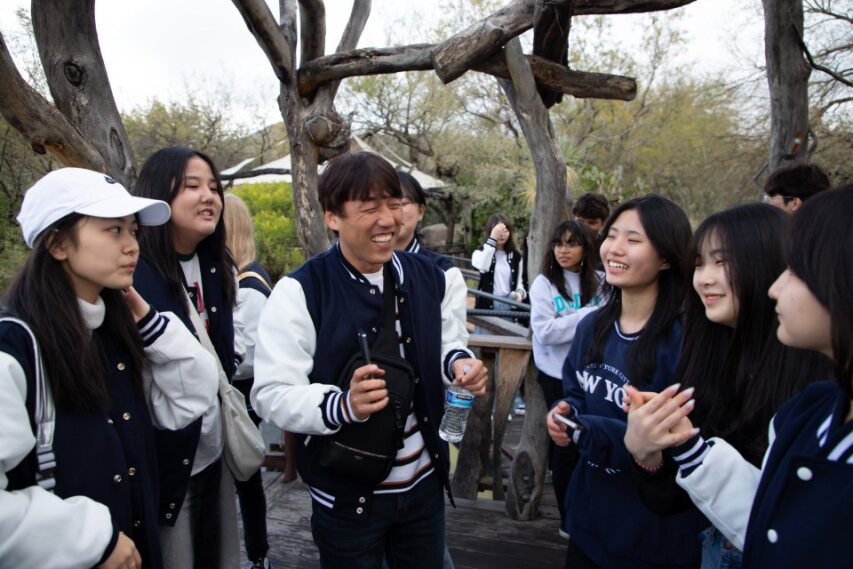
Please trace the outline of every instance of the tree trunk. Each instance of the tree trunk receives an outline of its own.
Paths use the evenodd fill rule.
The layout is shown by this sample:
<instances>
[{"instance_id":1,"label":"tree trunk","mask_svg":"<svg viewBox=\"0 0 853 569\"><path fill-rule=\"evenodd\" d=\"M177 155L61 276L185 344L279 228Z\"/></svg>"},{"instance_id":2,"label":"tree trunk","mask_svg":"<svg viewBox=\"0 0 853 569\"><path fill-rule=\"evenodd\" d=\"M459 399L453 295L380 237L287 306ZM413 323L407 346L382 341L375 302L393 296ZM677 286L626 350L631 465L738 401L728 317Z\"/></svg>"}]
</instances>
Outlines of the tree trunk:
<instances>
[{"instance_id":1,"label":"tree trunk","mask_svg":"<svg viewBox=\"0 0 853 569\"><path fill-rule=\"evenodd\" d=\"M519 120L534 163L536 175L536 194L530 217L527 245L527 266L529 282L538 274L539 261L543 256L551 231L561 222L568 218L566 165L555 136L548 112L539 95L533 75L521 49L520 41L516 37L508 42L505 49L507 64L513 81L499 80Z\"/></svg>"},{"instance_id":2,"label":"tree trunk","mask_svg":"<svg viewBox=\"0 0 853 569\"><path fill-rule=\"evenodd\" d=\"M126 132L112 93L100 50L95 23L95 0L32 0L32 18L35 37L48 85L57 107L62 113L98 151L106 164L106 172L121 182L129 189L135 184L136 174L135 163Z\"/></svg>"},{"instance_id":3,"label":"tree trunk","mask_svg":"<svg viewBox=\"0 0 853 569\"><path fill-rule=\"evenodd\" d=\"M106 165L101 155L65 117L26 82L20 75L13 61L1 34L0 37L0 75L3 79L0 83L0 112L6 120L30 145L37 154L48 152L64 165L106 171Z\"/></svg>"},{"instance_id":4,"label":"tree trunk","mask_svg":"<svg viewBox=\"0 0 853 569\"><path fill-rule=\"evenodd\" d=\"M767 74L771 105L771 135L768 168L769 173L785 164L808 162L807 142L806 138L809 130L808 109L808 82L811 69L802 51L800 38L803 27L803 13L802 0L763 0L765 20L765 50ZM801 144L795 142L799 137Z\"/></svg>"}]
</instances>

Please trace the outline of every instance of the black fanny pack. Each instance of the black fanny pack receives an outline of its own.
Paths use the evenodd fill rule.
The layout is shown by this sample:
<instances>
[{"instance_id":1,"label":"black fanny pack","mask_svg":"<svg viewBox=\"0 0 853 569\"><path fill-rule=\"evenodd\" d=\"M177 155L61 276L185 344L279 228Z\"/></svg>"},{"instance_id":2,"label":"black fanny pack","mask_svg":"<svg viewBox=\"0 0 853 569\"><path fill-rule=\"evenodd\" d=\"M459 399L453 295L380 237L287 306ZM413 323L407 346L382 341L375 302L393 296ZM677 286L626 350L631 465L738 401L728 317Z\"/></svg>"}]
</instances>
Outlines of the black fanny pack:
<instances>
[{"instance_id":1,"label":"black fanny pack","mask_svg":"<svg viewBox=\"0 0 853 569\"><path fill-rule=\"evenodd\" d=\"M384 377L389 400L386 407L374 413L363 423L344 424L336 434L313 438L319 442L318 454L320 466L334 471L343 476L373 485L378 484L387 477L391 470L398 450L403 447L405 426L413 401L415 372L407 360L401 357L395 324L395 299L392 267L390 263L384 266L383 323L376 340L370 350L372 362L385 371ZM351 357L339 377L337 384L342 390L348 390L354 370L368 363L360 352Z\"/></svg>"}]
</instances>

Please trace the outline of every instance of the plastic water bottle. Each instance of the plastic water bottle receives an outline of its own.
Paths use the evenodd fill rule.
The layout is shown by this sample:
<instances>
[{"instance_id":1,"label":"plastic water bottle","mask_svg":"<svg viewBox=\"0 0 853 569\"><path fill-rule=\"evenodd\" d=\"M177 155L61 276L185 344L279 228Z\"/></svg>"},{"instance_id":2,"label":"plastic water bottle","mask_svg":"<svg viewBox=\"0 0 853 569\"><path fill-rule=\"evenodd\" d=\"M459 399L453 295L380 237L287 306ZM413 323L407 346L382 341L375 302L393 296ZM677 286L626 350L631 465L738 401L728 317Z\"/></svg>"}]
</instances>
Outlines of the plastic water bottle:
<instances>
[{"instance_id":1,"label":"plastic water bottle","mask_svg":"<svg viewBox=\"0 0 853 569\"><path fill-rule=\"evenodd\" d=\"M467 419L472 407L475 396L467 390L458 386L452 385L447 389L446 396L445 412L439 428L439 436L444 440L451 443L459 443L463 437ZM465 374L469 373L472 367L468 365L464 365L463 370Z\"/></svg>"}]
</instances>

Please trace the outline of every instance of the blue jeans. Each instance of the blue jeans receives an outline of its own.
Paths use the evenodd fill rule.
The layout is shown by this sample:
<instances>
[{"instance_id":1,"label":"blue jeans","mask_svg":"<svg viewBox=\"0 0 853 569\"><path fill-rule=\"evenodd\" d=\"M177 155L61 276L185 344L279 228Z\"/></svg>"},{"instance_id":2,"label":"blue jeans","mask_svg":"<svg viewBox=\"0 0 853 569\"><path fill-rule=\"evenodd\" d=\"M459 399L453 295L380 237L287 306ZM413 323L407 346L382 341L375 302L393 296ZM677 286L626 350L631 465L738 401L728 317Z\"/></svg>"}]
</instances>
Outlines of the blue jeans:
<instances>
[{"instance_id":1,"label":"blue jeans","mask_svg":"<svg viewBox=\"0 0 853 569\"><path fill-rule=\"evenodd\" d=\"M711 526L701 534L702 546L702 569L741 569L742 565L742 552L729 542L715 527Z\"/></svg>"},{"instance_id":2,"label":"blue jeans","mask_svg":"<svg viewBox=\"0 0 853 569\"><path fill-rule=\"evenodd\" d=\"M320 554L321 569L380 569L385 558L392 569L403 568L442 569L445 544L444 494L439 474L433 473L407 493L374 495L370 513L366 520L356 520L340 516L316 501L312 502L312 534Z\"/></svg>"}]
</instances>

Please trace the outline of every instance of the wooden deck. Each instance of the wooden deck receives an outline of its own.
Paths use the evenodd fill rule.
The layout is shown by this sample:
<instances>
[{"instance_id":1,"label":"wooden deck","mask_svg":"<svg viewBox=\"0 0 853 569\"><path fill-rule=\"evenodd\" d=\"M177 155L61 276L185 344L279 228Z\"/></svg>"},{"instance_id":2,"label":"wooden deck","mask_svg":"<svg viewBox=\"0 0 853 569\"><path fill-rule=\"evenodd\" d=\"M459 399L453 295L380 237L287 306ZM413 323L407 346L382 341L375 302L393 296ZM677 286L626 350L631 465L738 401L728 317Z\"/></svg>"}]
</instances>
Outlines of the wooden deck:
<instances>
[{"instance_id":1,"label":"wooden deck","mask_svg":"<svg viewBox=\"0 0 853 569\"><path fill-rule=\"evenodd\" d=\"M522 569L527 568L546 569L563 567L567 542L558 536L559 516L552 488L549 483L544 491L538 517L532 521L514 521L504 513L504 503L482 498L475 500L458 500L455 509L448 504L446 518L448 546L457 569ZM269 558L276 569L315 569L319 567L319 557L311 536L310 525L311 506L308 491L300 480L283 484L281 472L266 472L264 476L268 507ZM521 417L515 417L510 421L503 449L511 454L520 439ZM508 470L510 460L505 460L504 471Z\"/></svg>"}]
</instances>

